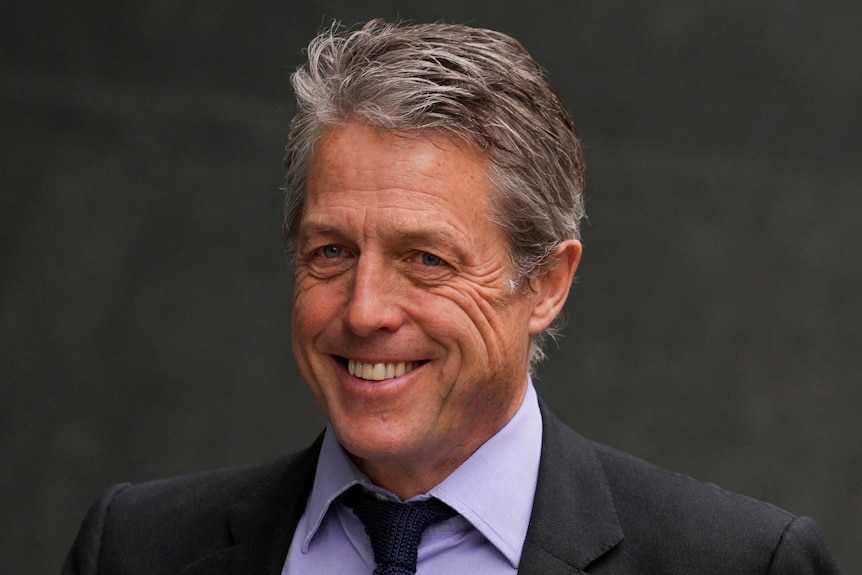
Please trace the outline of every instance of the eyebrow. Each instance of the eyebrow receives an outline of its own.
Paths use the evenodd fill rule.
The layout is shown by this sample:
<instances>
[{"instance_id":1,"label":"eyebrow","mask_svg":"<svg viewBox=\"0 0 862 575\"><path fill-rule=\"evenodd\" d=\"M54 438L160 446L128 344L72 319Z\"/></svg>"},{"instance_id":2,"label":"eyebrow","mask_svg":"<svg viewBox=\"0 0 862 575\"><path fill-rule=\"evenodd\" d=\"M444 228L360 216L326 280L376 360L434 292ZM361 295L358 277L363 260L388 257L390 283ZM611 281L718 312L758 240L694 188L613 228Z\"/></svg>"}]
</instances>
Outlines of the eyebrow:
<instances>
[{"instance_id":1,"label":"eyebrow","mask_svg":"<svg viewBox=\"0 0 862 575\"><path fill-rule=\"evenodd\" d=\"M299 230L299 241L300 245L311 237L314 236L343 236L342 232L337 227L322 223L311 222L311 223L304 221L300 223Z\"/></svg>"},{"instance_id":2,"label":"eyebrow","mask_svg":"<svg viewBox=\"0 0 862 575\"><path fill-rule=\"evenodd\" d=\"M449 228L430 228L432 229L409 230L410 231L394 230L390 233L400 240L406 240L411 243L424 245L439 246L456 249L456 242Z\"/></svg>"}]
</instances>

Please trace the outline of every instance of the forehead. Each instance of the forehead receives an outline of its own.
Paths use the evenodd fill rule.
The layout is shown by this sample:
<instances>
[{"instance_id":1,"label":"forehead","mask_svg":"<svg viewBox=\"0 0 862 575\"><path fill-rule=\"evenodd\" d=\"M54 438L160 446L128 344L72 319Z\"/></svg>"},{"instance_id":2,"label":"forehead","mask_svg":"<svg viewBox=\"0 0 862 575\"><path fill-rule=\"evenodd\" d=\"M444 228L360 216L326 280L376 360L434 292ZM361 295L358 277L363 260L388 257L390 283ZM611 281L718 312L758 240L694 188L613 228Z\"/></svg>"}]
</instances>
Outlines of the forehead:
<instances>
[{"instance_id":1,"label":"forehead","mask_svg":"<svg viewBox=\"0 0 862 575\"><path fill-rule=\"evenodd\" d=\"M487 158L469 143L437 134L405 134L380 131L359 123L353 123L326 130L316 145L309 163L303 226L336 224L344 220L390 219L392 225L411 227L424 221L437 227L444 223L469 234L486 233L486 226L489 222L491 200Z\"/></svg>"},{"instance_id":2,"label":"forehead","mask_svg":"<svg viewBox=\"0 0 862 575\"><path fill-rule=\"evenodd\" d=\"M358 186L363 183L394 184L400 180L408 182L417 178L424 179L448 176L448 184L457 184L466 190L465 184L472 188L473 195L486 190L488 183L488 159L472 144L457 137L434 132L418 133L380 130L359 122L351 122L343 126L330 127L324 130L315 145L310 157L308 174L309 178L320 177L323 171L336 175L350 177Z\"/></svg>"}]
</instances>

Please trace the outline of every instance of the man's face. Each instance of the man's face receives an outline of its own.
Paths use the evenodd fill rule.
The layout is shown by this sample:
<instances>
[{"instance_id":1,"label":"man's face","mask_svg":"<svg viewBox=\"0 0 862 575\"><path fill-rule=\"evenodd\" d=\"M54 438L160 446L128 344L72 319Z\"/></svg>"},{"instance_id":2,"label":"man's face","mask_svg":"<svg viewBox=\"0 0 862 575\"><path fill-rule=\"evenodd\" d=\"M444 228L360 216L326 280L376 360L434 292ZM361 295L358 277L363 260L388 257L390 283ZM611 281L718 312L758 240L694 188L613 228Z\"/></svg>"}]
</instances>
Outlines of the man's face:
<instances>
[{"instance_id":1,"label":"man's face","mask_svg":"<svg viewBox=\"0 0 862 575\"><path fill-rule=\"evenodd\" d=\"M363 124L353 123L326 131L317 144L308 169L306 203L301 223L292 321L294 353L303 376L346 450L372 479L398 492L411 490L390 480L394 475L415 473L445 477L511 418L525 395L530 335L539 329L530 322L538 295L533 290L513 289L505 235L490 222L490 191L485 158L467 144L436 135L410 137L379 133Z\"/></svg>"}]
</instances>

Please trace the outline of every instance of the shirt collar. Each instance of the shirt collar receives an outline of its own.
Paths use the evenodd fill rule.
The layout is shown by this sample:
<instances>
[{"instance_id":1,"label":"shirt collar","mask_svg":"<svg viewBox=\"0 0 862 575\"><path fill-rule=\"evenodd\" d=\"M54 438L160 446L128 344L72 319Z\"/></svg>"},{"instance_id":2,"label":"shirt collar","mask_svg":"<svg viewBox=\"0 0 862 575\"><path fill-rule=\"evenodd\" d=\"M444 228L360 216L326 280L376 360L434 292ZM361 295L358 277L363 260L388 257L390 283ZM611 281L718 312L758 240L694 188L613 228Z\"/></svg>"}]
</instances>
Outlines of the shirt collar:
<instances>
[{"instance_id":1,"label":"shirt collar","mask_svg":"<svg viewBox=\"0 0 862 575\"><path fill-rule=\"evenodd\" d=\"M452 507L495 546L516 569L519 563L532 509L541 452L542 424L537 395L530 380L524 400L512 419L441 483L417 499L434 496ZM301 537L303 553L307 551L311 542L333 501L352 485L361 484L375 491L385 493L357 469L338 442L331 427L327 426L319 458L313 487L305 511L310 519L306 533L297 533Z\"/></svg>"}]
</instances>

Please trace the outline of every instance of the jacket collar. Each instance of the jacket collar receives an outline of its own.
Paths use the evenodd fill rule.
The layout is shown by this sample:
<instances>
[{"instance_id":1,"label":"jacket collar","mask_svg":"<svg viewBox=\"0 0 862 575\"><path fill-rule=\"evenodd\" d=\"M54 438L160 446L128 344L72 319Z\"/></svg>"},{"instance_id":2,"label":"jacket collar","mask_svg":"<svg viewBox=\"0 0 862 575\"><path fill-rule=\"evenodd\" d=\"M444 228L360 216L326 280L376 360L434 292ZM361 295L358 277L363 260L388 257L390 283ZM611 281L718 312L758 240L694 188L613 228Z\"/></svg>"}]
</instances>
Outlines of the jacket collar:
<instances>
[{"instance_id":1,"label":"jacket collar","mask_svg":"<svg viewBox=\"0 0 862 575\"><path fill-rule=\"evenodd\" d=\"M303 512L313 481L323 436L322 433L309 448L293 456L279 460L259 488L234 504L228 511L229 526L234 545L214 552L201 558L181 571L181 575L220 575L261 574L280 575L297 524Z\"/></svg>"},{"instance_id":2,"label":"jacket collar","mask_svg":"<svg viewBox=\"0 0 862 575\"><path fill-rule=\"evenodd\" d=\"M618 520L611 493L601 464L591 443L570 429L552 414L544 403L540 401L543 418L543 445L536 495L518 575L557 575L582 573L587 566L622 541L623 532Z\"/></svg>"}]
</instances>

